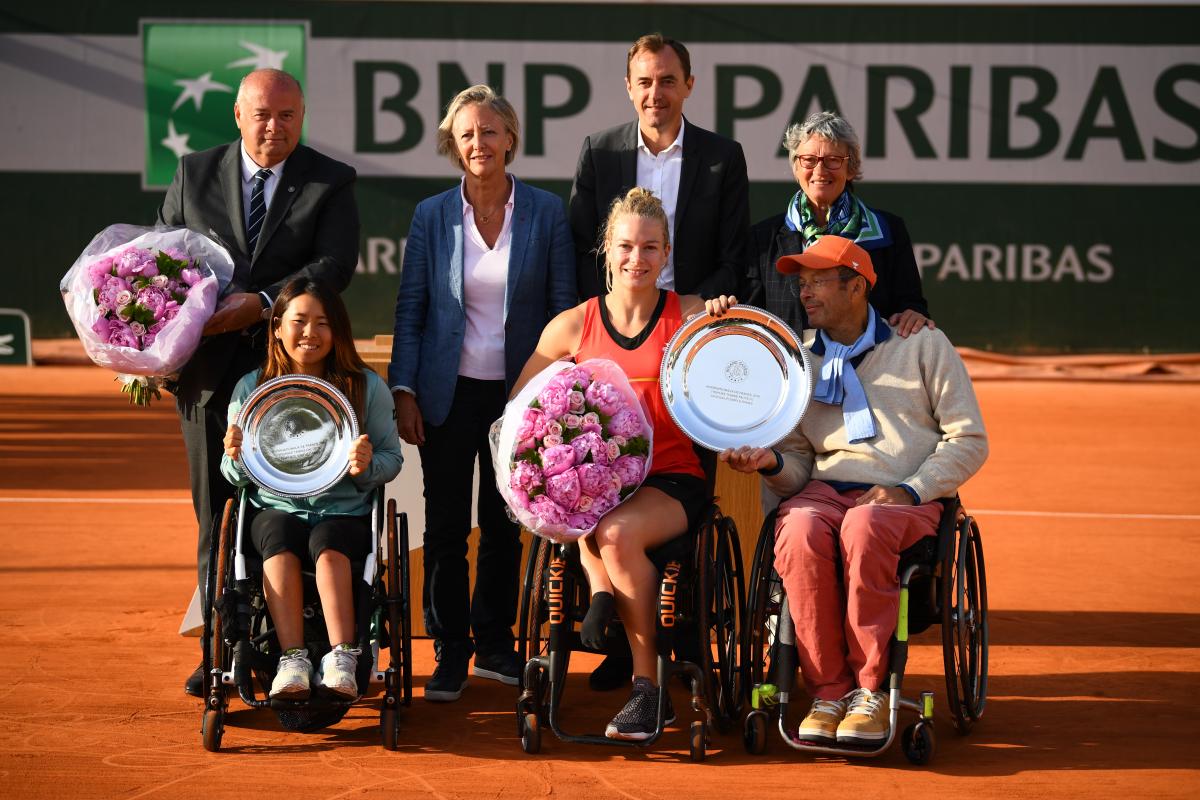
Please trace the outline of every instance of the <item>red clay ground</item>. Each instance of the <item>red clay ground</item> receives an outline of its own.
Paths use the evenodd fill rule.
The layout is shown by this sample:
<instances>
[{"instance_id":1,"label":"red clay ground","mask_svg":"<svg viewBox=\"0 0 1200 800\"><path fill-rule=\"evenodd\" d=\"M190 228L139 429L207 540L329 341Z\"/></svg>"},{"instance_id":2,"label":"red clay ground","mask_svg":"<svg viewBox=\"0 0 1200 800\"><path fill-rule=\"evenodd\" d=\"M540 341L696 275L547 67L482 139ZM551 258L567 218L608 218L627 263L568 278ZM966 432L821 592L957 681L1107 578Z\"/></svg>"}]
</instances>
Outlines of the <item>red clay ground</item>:
<instances>
[{"instance_id":1,"label":"red clay ground","mask_svg":"<svg viewBox=\"0 0 1200 800\"><path fill-rule=\"evenodd\" d=\"M369 699L334 729L308 735L283 732L269 712L249 712L234 701L221 754L208 754L201 747L199 702L181 694L181 681L196 663L196 642L175 635L192 588L194 535L181 445L169 398L149 412L129 409L106 372L93 367L0 368L0 676L0 797L241 798L288 784L290 797L470 797L780 798L810 794L864 797L1200 797L1200 463L1199 384L983 382L976 384L992 439L992 459L962 495L981 523L986 548L992 625L991 690L985 718L969 738L957 737L939 714L937 757L928 768L911 767L896 748L874 763L805 759L774 740L763 758L746 756L736 735L715 737L707 764L688 763L686 728L670 729L653 752L565 745L549 737L540 756L524 755L515 736L512 689L475 679L459 704L431 705L419 699L402 715L401 752L387 753L378 744L378 701ZM918 639L906 689L943 691L936 627ZM572 686L574 727L598 726L624 699ZM417 641L417 687L433 668L430 644ZM572 663L580 683L586 663Z\"/></svg>"}]
</instances>

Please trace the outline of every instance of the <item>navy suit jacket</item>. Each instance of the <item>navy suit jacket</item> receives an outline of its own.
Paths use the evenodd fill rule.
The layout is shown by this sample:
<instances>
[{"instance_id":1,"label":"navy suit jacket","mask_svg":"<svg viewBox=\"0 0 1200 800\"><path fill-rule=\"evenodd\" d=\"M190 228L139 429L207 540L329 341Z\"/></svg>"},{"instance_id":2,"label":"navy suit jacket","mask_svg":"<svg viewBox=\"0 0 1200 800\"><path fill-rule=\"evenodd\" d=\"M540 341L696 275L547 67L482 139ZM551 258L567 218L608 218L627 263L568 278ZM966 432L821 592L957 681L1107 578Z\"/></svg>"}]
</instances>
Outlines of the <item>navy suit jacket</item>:
<instances>
[{"instance_id":1,"label":"navy suit jacket","mask_svg":"<svg viewBox=\"0 0 1200 800\"><path fill-rule=\"evenodd\" d=\"M446 419L453 399L466 323L463 288L464 260L463 207L460 184L420 202L415 210L405 248L401 281L396 304L394 339L388 378L389 387L405 386L414 391L424 422L438 426ZM504 315L505 369L507 386L511 388L537 344L544 326L557 314L577 304L574 256L563 203L557 195L528 186L513 176L515 191Z\"/></svg>"},{"instance_id":2,"label":"navy suit jacket","mask_svg":"<svg viewBox=\"0 0 1200 800\"><path fill-rule=\"evenodd\" d=\"M738 293L750 221L747 166L740 143L701 128L685 119L682 166L676 205L673 248L675 289L679 295L696 294L706 298ZM599 227L604 223L611 203L637 185L637 120L588 136L582 145L569 203L569 216L576 249L578 289L582 298L594 297L604 291L604 255L598 252Z\"/></svg>"}]
</instances>

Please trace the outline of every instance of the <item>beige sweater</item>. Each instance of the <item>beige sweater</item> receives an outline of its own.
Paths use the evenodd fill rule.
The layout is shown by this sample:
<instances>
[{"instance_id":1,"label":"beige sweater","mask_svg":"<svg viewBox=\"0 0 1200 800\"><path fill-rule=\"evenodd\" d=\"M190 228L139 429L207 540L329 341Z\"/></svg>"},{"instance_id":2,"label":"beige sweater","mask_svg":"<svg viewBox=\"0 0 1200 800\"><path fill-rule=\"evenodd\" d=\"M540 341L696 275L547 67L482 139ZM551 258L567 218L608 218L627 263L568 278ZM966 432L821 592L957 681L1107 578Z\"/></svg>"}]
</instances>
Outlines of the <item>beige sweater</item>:
<instances>
[{"instance_id":1,"label":"beige sweater","mask_svg":"<svg viewBox=\"0 0 1200 800\"><path fill-rule=\"evenodd\" d=\"M984 463L988 450L986 434L973 388L962 361L942 331L922 328L905 339L893 334L866 354L856 369L872 410L877 434L873 439L852 444L847 441L841 406L811 401L798 427L775 447L783 457L782 470L765 478L766 487L784 499L798 493L809 480L840 481L888 486L909 485L924 502L952 495ZM814 384L820 371L821 357L813 355ZM811 349L816 332L806 331L805 346Z\"/></svg>"}]
</instances>

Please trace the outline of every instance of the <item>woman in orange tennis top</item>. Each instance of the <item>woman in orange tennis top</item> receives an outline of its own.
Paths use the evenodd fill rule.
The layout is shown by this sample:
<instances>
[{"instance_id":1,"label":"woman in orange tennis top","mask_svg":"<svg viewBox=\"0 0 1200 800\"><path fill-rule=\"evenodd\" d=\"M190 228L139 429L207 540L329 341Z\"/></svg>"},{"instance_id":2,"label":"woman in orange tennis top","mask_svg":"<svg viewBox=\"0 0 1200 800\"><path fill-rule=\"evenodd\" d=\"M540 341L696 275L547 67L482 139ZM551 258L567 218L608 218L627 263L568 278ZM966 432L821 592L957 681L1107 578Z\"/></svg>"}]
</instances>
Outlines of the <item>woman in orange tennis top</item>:
<instances>
[{"instance_id":1,"label":"woman in orange tennis top","mask_svg":"<svg viewBox=\"0 0 1200 800\"><path fill-rule=\"evenodd\" d=\"M686 318L706 311L706 302L697 296L680 296L655 285L670 250L668 221L660 201L647 189L635 188L613 203L603 232L608 292L559 314L545 327L538 345L517 382L517 389L549 364L561 358L607 358L619 364L645 404L654 432L651 471L641 486L630 498L601 518L594 532L580 543L580 557L593 594L580 634L585 645L599 649L614 608L620 612L633 656L633 689L628 703L605 729L610 738L644 741L655 731L657 699L654 609L658 574L646 552L686 532L699 518L708 504L704 473L691 443L675 424L663 404L658 382L662 351ZM708 301L711 310L719 314L737 301L730 296ZM668 697L666 722L675 718Z\"/></svg>"}]
</instances>

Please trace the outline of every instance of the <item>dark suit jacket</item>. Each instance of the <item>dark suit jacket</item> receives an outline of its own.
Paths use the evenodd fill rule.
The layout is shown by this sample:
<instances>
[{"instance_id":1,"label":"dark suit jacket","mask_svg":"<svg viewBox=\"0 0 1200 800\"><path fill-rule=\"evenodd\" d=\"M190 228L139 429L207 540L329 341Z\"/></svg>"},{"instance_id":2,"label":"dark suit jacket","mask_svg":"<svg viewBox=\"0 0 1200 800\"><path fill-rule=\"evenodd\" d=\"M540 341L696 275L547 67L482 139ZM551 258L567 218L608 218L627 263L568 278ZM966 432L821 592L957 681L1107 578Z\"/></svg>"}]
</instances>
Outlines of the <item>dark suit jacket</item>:
<instances>
[{"instance_id":1,"label":"dark suit jacket","mask_svg":"<svg viewBox=\"0 0 1200 800\"><path fill-rule=\"evenodd\" d=\"M352 188L357 174L352 168L300 144L288 159L265 218L255 253L247 253L241 182L240 140L182 157L159 213L159 224L186 227L216 239L229 250L235 263L235 276L227 292L264 292L275 298L289 279L302 274L321 280L340 292L350 283L358 260L359 218ZM176 397L184 405L205 405L223 382L231 385L240 375L226 376L235 352L247 339L238 332L207 337L179 376Z\"/></svg>"},{"instance_id":2,"label":"dark suit jacket","mask_svg":"<svg viewBox=\"0 0 1200 800\"><path fill-rule=\"evenodd\" d=\"M790 230L784 222L785 214L779 214L754 224L751 228L745 302L764 308L783 319L798 333L807 327L806 315L798 300L791 292L788 284L795 281L795 275L783 275L776 270L775 263L782 256L803 252L803 237L799 232ZM871 304L884 318L910 308L930 317L907 228L900 217L878 209L874 209L890 233L891 243L868 251L876 274L876 283L868 296Z\"/></svg>"},{"instance_id":3,"label":"dark suit jacket","mask_svg":"<svg viewBox=\"0 0 1200 800\"><path fill-rule=\"evenodd\" d=\"M676 292L681 295L698 294L706 298L738 292L749 225L748 176L741 144L703 129L685 120L683 159L675 217L673 248ZM604 288L604 258L598 251L600 230L612 201L637 185L637 120L587 137L582 146L569 202L569 217L575 244L579 294L584 299L598 295Z\"/></svg>"},{"instance_id":4,"label":"dark suit jacket","mask_svg":"<svg viewBox=\"0 0 1200 800\"><path fill-rule=\"evenodd\" d=\"M397 298L393 347L387 382L392 387L404 386L413 389L425 423L439 425L445 421L453 401L465 328L463 203L460 184L420 202L415 209L405 249L401 283ZM576 304L575 270L570 235L560 197L529 186L514 178L515 194L504 312L505 381L510 389L536 346L543 328L554 316Z\"/></svg>"}]
</instances>

